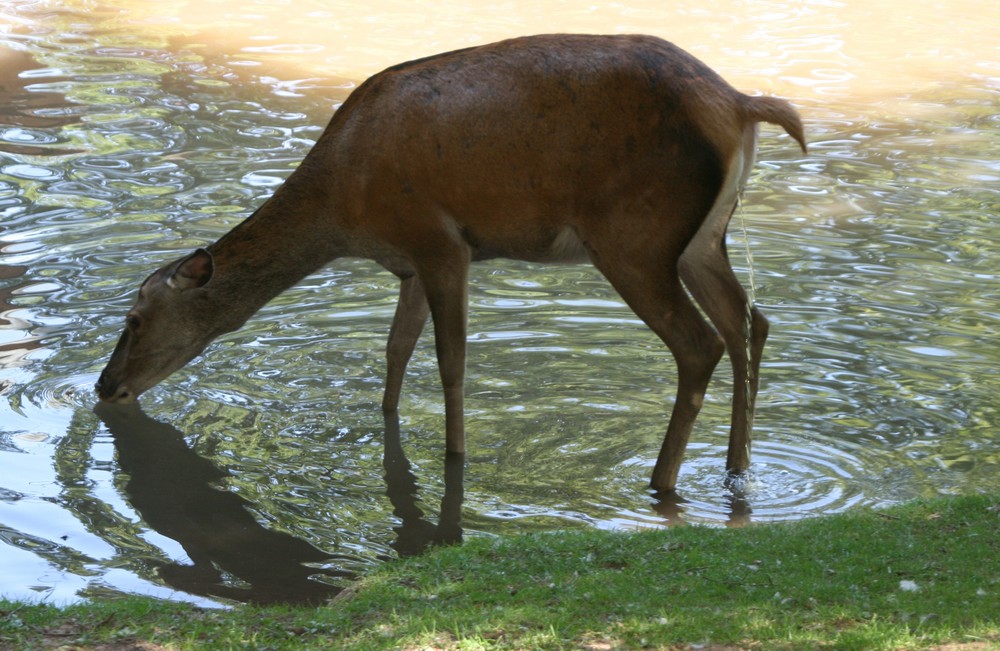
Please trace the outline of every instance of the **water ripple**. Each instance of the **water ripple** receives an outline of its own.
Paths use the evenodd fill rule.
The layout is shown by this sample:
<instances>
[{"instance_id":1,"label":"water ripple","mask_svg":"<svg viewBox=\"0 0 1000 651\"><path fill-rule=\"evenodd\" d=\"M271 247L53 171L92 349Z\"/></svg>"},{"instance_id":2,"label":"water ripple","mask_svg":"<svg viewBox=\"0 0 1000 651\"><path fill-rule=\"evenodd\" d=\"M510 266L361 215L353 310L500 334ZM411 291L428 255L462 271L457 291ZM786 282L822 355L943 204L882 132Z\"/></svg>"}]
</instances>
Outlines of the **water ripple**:
<instances>
[{"instance_id":1,"label":"water ripple","mask_svg":"<svg viewBox=\"0 0 1000 651\"><path fill-rule=\"evenodd\" d=\"M90 372L65 377L40 379L20 388L19 395L15 398L20 402L26 401L37 407L56 410L65 409L79 409L92 407L96 401L94 386L97 380L98 373Z\"/></svg>"},{"instance_id":2,"label":"water ripple","mask_svg":"<svg viewBox=\"0 0 1000 651\"><path fill-rule=\"evenodd\" d=\"M666 516L669 524L692 522L741 526L750 522L797 519L808 514L826 514L840 512L857 505L874 503L864 488L870 483L870 460L841 445L824 444L813 439L786 443L779 439L761 435L753 447L751 470L748 475L730 483L725 491L720 480L720 463L725 457L725 448L701 444L692 444L680 478L680 499L669 505L656 505L656 510Z\"/></svg>"}]
</instances>

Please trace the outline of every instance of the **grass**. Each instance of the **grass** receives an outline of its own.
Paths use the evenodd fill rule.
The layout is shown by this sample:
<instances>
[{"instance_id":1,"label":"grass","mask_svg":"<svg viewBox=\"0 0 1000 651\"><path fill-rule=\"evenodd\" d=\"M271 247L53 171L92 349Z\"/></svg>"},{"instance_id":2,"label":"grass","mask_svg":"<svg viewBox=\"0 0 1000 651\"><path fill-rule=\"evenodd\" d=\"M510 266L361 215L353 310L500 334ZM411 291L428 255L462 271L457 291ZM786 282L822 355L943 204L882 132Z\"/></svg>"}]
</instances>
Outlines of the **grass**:
<instances>
[{"instance_id":1,"label":"grass","mask_svg":"<svg viewBox=\"0 0 1000 651\"><path fill-rule=\"evenodd\" d=\"M0 603L0 649L60 648L69 650L306 649L655 649L1000 649L1000 497L978 496L913 503L880 512L869 510L785 524L760 525L735 530L692 527L633 533L589 531L472 540L461 546L436 549L424 556L386 564L327 606L316 608L238 607L228 611L204 610L178 604L139 599L66 606Z\"/></svg>"}]
</instances>

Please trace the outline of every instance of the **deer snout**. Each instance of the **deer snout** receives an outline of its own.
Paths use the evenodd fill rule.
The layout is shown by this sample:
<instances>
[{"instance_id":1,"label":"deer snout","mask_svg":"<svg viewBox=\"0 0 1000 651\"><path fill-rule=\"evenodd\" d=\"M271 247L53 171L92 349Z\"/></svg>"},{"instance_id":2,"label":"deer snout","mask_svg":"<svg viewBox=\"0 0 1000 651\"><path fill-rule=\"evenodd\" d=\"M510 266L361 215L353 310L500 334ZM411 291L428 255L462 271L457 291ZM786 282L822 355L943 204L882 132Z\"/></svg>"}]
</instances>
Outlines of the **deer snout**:
<instances>
[{"instance_id":1,"label":"deer snout","mask_svg":"<svg viewBox=\"0 0 1000 651\"><path fill-rule=\"evenodd\" d=\"M120 383L111 381L106 377L106 373L102 373L95 385L95 389L100 399L105 402L114 403L129 403L134 401L136 396L127 386Z\"/></svg>"}]
</instances>

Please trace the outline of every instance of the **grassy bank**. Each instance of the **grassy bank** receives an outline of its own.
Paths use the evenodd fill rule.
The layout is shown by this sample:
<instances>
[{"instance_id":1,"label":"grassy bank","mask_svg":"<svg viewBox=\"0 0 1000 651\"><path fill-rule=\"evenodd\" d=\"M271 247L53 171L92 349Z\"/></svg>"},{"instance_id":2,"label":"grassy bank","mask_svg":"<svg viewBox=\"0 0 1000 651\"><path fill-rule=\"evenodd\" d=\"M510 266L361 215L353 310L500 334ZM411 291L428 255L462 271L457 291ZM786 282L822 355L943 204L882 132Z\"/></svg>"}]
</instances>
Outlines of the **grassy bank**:
<instances>
[{"instance_id":1,"label":"grassy bank","mask_svg":"<svg viewBox=\"0 0 1000 651\"><path fill-rule=\"evenodd\" d=\"M728 530L693 527L638 533L578 532L477 540L383 567L323 608L236 608L230 611L209 611L149 600L97 603L63 608L0 602L0 649L290 649L637 649L641 648L752 649L1000 649L1000 497L967 497L910 504L885 511L864 511L799 522Z\"/></svg>"}]
</instances>

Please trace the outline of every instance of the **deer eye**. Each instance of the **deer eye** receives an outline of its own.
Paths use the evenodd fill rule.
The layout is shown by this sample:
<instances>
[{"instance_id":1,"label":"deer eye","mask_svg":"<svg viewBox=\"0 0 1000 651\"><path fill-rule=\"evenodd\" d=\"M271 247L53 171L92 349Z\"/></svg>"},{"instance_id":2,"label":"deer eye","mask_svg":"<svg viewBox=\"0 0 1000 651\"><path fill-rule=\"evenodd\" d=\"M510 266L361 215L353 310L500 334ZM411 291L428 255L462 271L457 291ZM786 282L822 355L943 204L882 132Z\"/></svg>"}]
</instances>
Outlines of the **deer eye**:
<instances>
[{"instance_id":1,"label":"deer eye","mask_svg":"<svg viewBox=\"0 0 1000 651\"><path fill-rule=\"evenodd\" d=\"M139 317L135 315L127 315L125 321L126 327L132 330L138 329L141 323L141 321Z\"/></svg>"}]
</instances>

